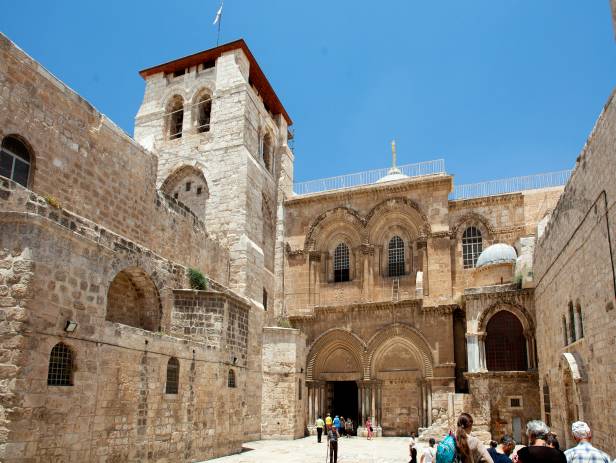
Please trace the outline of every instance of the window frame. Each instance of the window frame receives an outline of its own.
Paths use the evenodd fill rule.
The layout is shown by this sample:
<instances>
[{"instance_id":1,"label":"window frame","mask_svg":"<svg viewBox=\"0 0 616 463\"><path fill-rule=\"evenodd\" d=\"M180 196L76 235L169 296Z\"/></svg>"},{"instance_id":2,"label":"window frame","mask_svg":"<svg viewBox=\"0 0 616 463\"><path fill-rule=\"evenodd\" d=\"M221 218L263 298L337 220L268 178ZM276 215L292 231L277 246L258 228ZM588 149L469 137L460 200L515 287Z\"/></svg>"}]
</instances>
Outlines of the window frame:
<instances>
[{"instance_id":1,"label":"window frame","mask_svg":"<svg viewBox=\"0 0 616 463\"><path fill-rule=\"evenodd\" d=\"M462 261L464 269L471 269L476 267L476 263L479 256L483 250L483 234L478 226L474 225L470 225L465 228L461 238L462 252Z\"/></svg>"},{"instance_id":2,"label":"window frame","mask_svg":"<svg viewBox=\"0 0 616 463\"><path fill-rule=\"evenodd\" d=\"M350 276L350 253L349 246L345 242L341 242L334 248L333 259L333 269L334 283L341 283L351 281Z\"/></svg>"},{"instance_id":3,"label":"window frame","mask_svg":"<svg viewBox=\"0 0 616 463\"><path fill-rule=\"evenodd\" d=\"M10 170L11 170L10 174L7 178L16 183L17 183L25 188L29 188L33 164L33 156L31 151L27 144L17 137L12 135L7 135L2 140L0 147L0 163L4 154L10 159L11 165ZM26 173L25 184L15 179L15 173L17 162L24 164L27 168ZM23 155L14 151L9 147L6 146L7 141L11 141L19 145L23 150ZM27 159L23 157L27 155Z\"/></svg>"},{"instance_id":4,"label":"window frame","mask_svg":"<svg viewBox=\"0 0 616 463\"><path fill-rule=\"evenodd\" d=\"M177 395L179 392L179 385L180 365L179 360L175 357L169 357L167 364L166 375L165 390L165 394L173 395Z\"/></svg>"},{"instance_id":5,"label":"window frame","mask_svg":"<svg viewBox=\"0 0 616 463\"><path fill-rule=\"evenodd\" d=\"M235 371L231 368L228 370L227 381L227 387L230 388L237 388L237 380Z\"/></svg>"},{"instance_id":6,"label":"window frame","mask_svg":"<svg viewBox=\"0 0 616 463\"><path fill-rule=\"evenodd\" d=\"M405 269L406 261L405 242L399 235L395 235L388 241L388 277L401 277L407 274ZM395 247L391 246L393 242Z\"/></svg>"},{"instance_id":7,"label":"window frame","mask_svg":"<svg viewBox=\"0 0 616 463\"><path fill-rule=\"evenodd\" d=\"M53 346L49 355L48 365L47 386L72 387L74 384L73 376L74 370L74 357L72 349L66 344L60 341ZM58 351L60 351L61 356L58 355ZM56 362L52 362L55 358ZM54 353L56 354L54 358Z\"/></svg>"}]
</instances>

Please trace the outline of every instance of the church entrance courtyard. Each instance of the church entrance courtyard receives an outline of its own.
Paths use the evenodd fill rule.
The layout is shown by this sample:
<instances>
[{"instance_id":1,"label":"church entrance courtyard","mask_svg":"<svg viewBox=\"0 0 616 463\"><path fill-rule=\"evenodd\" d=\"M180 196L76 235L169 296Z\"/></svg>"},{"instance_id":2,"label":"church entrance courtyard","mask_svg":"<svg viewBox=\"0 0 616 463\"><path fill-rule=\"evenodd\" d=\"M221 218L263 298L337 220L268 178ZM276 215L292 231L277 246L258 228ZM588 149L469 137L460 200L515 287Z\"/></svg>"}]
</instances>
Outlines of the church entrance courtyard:
<instances>
[{"instance_id":1,"label":"church entrance courtyard","mask_svg":"<svg viewBox=\"0 0 616 463\"><path fill-rule=\"evenodd\" d=\"M325 462L327 445L325 437L322 443L317 443L316 436L311 436L300 439L283 441L279 440L256 441L244 444L244 453L224 457L207 461L213 463L255 463L274 462L297 463ZM364 438L351 437L353 438L341 438L338 451L338 462L343 463L405 463L409 461L408 446L409 437L393 437L377 438L369 441ZM418 458L421 450L425 444L418 444Z\"/></svg>"}]
</instances>

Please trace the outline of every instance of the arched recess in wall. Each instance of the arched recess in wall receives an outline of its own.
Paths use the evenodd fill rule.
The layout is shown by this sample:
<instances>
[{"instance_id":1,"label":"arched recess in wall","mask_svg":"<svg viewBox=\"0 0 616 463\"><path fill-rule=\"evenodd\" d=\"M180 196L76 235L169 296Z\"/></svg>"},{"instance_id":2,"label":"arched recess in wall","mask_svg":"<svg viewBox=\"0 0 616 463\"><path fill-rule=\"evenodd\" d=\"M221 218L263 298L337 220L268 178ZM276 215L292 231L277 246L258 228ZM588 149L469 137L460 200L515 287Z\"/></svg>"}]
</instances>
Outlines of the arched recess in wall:
<instances>
[{"instance_id":1,"label":"arched recess in wall","mask_svg":"<svg viewBox=\"0 0 616 463\"><path fill-rule=\"evenodd\" d=\"M166 139L172 140L181 138L183 134L184 108L184 100L182 96L176 94L169 99L165 107L165 112L166 120L165 127Z\"/></svg>"},{"instance_id":2,"label":"arched recess in wall","mask_svg":"<svg viewBox=\"0 0 616 463\"><path fill-rule=\"evenodd\" d=\"M559 418L562 424L562 429L569 429L571 423L580 420L585 420L585 416L584 403L589 403L588 397L584 394L583 387L587 380L583 366L581 357L576 353L566 352L561 355L559 364L560 378L563 389L563 393L560 398L562 405ZM566 435L566 442L567 448L576 445L571 435ZM552 422L557 418L552 416Z\"/></svg>"},{"instance_id":3,"label":"arched recess in wall","mask_svg":"<svg viewBox=\"0 0 616 463\"><path fill-rule=\"evenodd\" d=\"M206 88L202 88L195 93L192 102L192 119L194 130L198 133L204 133L210 131L212 104L212 93L210 89Z\"/></svg>"},{"instance_id":4,"label":"arched recess in wall","mask_svg":"<svg viewBox=\"0 0 616 463\"><path fill-rule=\"evenodd\" d=\"M365 345L359 337L349 331L340 329L332 329L327 331L314 341L309 350L307 361L306 381L334 379L357 380L364 378L365 370L365 362L364 357Z\"/></svg>"},{"instance_id":5,"label":"arched recess in wall","mask_svg":"<svg viewBox=\"0 0 616 463\"><path fill-rule=\"evenodd\" d=\"M429 378L433 377L433 371L434 361L433 354L426 340L421 333L409 326L401 323L396 323L376 333L370 340L367 347L367 361L371 378L376 377L385 355L391 350L392 346L402 347L401 351L407 351L409 359L413 359L420 370L423 378Z\"/></svg>"},{"instance_id":6,"label":"arched recess in wall","mask_svg":"<svg viewBox=\"0 0 616 463\"><path fill-rule=\"evenodd\" d=\"M193 165L187 164L181 165L176 167L163 182L160 189L164 193L172 197L180 202L190 209L201 221L205 222L207 203L210 195L207 182L200 164L196 163Z\"/></svg>"},{"instance_id":7,"label":"arched recess in wall","mask_svg":"<svg viewBox=\"0 0 616 463\"><path fill-rule=\"evenodd\" d=\"M513 365L515 370L525 371L536 368L534 325L533 319L525 308L521 305L511 301L497 301L482 312L478 320L478 328L480 335L480 349L482 353L480 357L480 370L504 371ZM514 352L518 359L514 361L512 356L508 356L503 350ZM497 358L504 359L505 363L498 363ZM488 365L488 355L492 356ZM488 348L493 349L488 354Z\"/></svg>"},{"instance_id":8,"label":"arched recess in wall","mask_svg":"<svg viewBox=\"0 0 616 463\"><path fill-rule=\"evenodd\" d=\"M159 331L162 313L162 307L158 289L147 273L139 267L130 267L121 271L115 276L110 285L107 294L106 320L150 331Z\"/></svg>"}]
</instances>

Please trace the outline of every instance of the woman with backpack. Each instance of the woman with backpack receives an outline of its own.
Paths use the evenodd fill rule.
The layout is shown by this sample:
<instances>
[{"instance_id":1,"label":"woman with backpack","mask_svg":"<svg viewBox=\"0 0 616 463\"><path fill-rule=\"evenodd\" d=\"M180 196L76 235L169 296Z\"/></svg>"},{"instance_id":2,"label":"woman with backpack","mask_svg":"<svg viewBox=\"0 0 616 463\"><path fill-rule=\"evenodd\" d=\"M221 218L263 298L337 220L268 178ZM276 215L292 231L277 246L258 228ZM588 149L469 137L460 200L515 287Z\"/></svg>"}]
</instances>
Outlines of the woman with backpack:
<instances>
[{"instance_id":1,"label":"woman with backpack","mask_svg":"<svg viewBox=\"0 0 616 463\"><path fill-rule=\"evenodd\" d=\"M452 463L456 462L471 463L495 463L487 451L485 447L479 439L470 435L473 424L473 419L471 415L463 412L459 417L457 423L457 428L455 434L451 432L439 442L436 453L436 463Z\"/></svg>"},{"instance_id":2,"label":"woman with backpack","mask_svg":"<svg viewBox=\"0 0 616 463\"><path fill-rule=\"evenodd\" d=\"M470 435L473 424L473 419L471 415L467 413L462 413L459 417L457 423L457 429L455 434L456 446L456 451L458 458L464 463L494 463L482 442L477 438Z\"/></svg>"}]
</instances>

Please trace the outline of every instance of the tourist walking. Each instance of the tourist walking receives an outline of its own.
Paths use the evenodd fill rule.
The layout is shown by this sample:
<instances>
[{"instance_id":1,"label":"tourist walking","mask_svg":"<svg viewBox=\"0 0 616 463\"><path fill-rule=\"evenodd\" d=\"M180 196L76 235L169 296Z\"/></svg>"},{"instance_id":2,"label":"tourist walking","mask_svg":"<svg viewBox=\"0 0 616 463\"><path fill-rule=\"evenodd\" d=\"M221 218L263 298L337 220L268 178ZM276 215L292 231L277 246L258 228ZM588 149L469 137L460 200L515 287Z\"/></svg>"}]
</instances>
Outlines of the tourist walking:
<instances>
[{"instance_id":1,"label":"tourist walking","mask_svg":"<svg viewBox=\"0 0 616 463\"><path fill-rule=\"evenodd\" d=\"M330 413L328 413L325 420L326 428L328 431L330 427L331 429L332 423L332 419Z\"/></svg>"},{"instance_id":2,"label":"tourist walking","mask_svg":"<svg viewBox=\"0 0 616 463\"><path fill-rule=\"evenodd\" d=\"M317 438L317 442L321 444L321 441L323 430L325 424L323 420L320 415L319 415L316 421Z\"/></svg>"},{"instance_id":3,"label":"tourist walking","mask_svg":"<svg viewBox=\"0 0 616 463\"><path fill-rule=\"evenodd\" d=\"M516 444L515 440L509 435L504 435L500 440L495 447L489 446L492 447L487 450L490 455L495 463L512 463L510 456L515 448Z\"/></svg>"},{"instance_id":4,"label":"tourist walking","mask_svg":"<svg viewBox=\"0 0 616 463\"><path fill-rule=\"evenodd\" d=\"M592 434L590 427L587 423L581 421L577 421L573 423L571 428L573 436L578 444L574 447L564 452L568 463L610 463L610 457L604 452L596 448L591 444Z\"/></svg>"},{"instance_id":5,"label":"tourist walking","mask_svg":"<svg viewBox=\"0 0 616 463\"><path fill-rule=\"evenodd\" d=\"M353 423L351 419L352 418L347 417L345 424L345 436L348 438L352 435L353 431Z\"/></svg>"},{"instance_id":6,"label":"tourist walking","mask_svg":"<svg viewBox=\"0 0 616 463\"><path fill-rule=\"evenodd\" d=\"M372 424L370 418L368 418L365 423L365 427L367 432L367 439L370 440L372 439L373 435L373 431Z\"/></svg>"},{"instance_id":7,"label":"tourist walking","mask_svg":"<svg viewBox=\"0 0 616 463\"><path fill-rule=\"evenodd\" d=\"M340 436L344 436L345 432L345 420L343 416L340 416L340 423L338 428L339 434Z\"/></svg>"},{"instance_id":8,"label":"tourist walking","mask_svg":"<svg viewBox=\"0 0 616 463\"><path fill-rule=\"evenodd\" d=\"M527 423L527 430L526 432L530 446L520 449L517 453L517 461L520 463L566 463L567 460L563 452L555 448L547 447L546 440L550 432L549 427L543 422L539 420L532 420Z\"/></svg>"},{"instance_id":9,"label":"tourist walking","mask_svg":"<svg viewBox=\"0 0 616 463\"><path fill-rule=\"evenodd\" d=\"M329 463L337 463L338 443L338 438L339 436L337 428L334 425L327 430L329 453Z\"/></svg>"},{"instance_id":10,"label":"tourist walking","mask_svg":"<svg viewBox=\"0 0 616 463\"><path fill-rule=\"evenodd\" d=\"M424 449L420 458L420 459L419 463L433 463L435 460L436 454L436 450L434 447L436 442L434 438L430 438L429 441L429 446L425 448ZM412 459L412 454L411 457Z\"/></svg>"},{"instance_id":11,"label":"tourist walking","mask_svg":"<svg viewBox=\"0 0 616 463\"><path fill-rule=\"evenodd\" d=\"M471 434L473 423L473 419L471 415L467 413L462 413L459 417L457 423L457 429L455 435L457 451L464 463L494 463L490 455L481 441L477 437L469 435Z\"/></svg>"}]
</instances>

